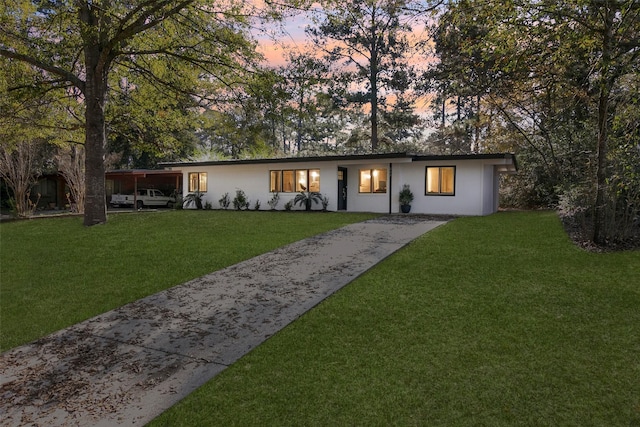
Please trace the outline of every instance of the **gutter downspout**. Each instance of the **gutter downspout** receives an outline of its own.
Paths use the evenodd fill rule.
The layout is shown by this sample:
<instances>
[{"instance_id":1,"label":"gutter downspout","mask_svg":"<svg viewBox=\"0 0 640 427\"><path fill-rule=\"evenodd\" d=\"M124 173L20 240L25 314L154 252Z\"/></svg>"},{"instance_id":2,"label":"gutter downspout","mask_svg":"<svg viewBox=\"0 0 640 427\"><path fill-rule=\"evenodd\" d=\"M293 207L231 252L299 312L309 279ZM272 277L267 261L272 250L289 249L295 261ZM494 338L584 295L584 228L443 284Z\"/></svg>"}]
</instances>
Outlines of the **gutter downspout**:
<instances>
[{"instance_id":1,"label":"gutter downspout","mask_svg":"<svg viewBox=\"0 0 640 427\"><path fill-rule=\"evenodd\" d=\"M389 204L388 213L391 214L392 212L392 187L393 189L392 180L392 162L390 162L389 165L389 173L388 186L387 186L389 193Z\"/></svg>"}]
</instances>

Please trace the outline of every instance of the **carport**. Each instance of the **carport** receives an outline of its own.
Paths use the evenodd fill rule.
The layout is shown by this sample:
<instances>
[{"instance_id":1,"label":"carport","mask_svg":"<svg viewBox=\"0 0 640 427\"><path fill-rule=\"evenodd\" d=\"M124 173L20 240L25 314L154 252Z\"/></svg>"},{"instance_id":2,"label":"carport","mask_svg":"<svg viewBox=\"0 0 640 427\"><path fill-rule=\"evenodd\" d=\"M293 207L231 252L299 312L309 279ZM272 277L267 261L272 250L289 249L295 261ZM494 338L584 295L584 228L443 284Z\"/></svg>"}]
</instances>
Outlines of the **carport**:
<instances>
[{"instance_id":1,"label":"carport","mask_svg":"<svg viewBox=\"0 0 640 427\"><path fill-rule=\"evenodd\" d=\"M137 169L133 170L117 170L109 171L105 174L106 184L106 190L107 202L113 194L136 194L139 188L157 189L168 195L174 193L178 195L182 194L182 172L178 170L146 170Z\"/></svg>"}]
</instances>

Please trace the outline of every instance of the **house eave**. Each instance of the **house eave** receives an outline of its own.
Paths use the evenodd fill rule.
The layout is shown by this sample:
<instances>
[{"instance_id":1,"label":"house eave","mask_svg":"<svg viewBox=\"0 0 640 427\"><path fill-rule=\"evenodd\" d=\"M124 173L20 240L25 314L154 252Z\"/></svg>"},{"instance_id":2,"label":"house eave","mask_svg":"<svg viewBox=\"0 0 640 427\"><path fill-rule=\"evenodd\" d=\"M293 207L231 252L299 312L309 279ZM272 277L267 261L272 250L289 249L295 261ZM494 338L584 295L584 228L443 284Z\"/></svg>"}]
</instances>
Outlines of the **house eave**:
<instances>
[{"instance_id":1,"label":"house eave","mask_svg":"<svg viewBox=\"0 0 640 427\"><path fill-rule=\"evenodd\" d=\"M366 160L395 159L410 158L414 155L407 153L401 153L369 154L364 154L325 156L299 157L268 158L260 159L238 159L192 162L178 162L160 163L160 167L200 166L209 166L247 164L285 163L318 162L343 161Z\"/></svg>"},{"instance_id":2,"label":"house eave","mask_svg":"<svg viewBox=\"0 0 640 427\"><path fill-rule=\"evenodd\" d=\"M382 161L397 162L428 161L445 160L492 160L498 162L495 164L504 164L506 168L505 172L517 171L517 166L515 155L510 153L484 154L435 155L420 155L404 152L397 153L365 154L325 156L269 158L261 159L239 159L192 162L174 162L160 163L160 166L166 168L196 166L207 166L261 164L277 163L342 162Z\"/></svg>"},{"instance_id":3,"label":"house eave","mask_svg":"<svg viewBox=\"0 0 640 427\"><path fill-rule=\"evenodd\" d=\"M147 176L155 175L170 176L181 176L182 172L179 170L156 169L150 170L136 169L131 170L112 170L105 173L106 178L123 177L129 176L134 177L143 178Z\"/></svg>"}]
</instances>

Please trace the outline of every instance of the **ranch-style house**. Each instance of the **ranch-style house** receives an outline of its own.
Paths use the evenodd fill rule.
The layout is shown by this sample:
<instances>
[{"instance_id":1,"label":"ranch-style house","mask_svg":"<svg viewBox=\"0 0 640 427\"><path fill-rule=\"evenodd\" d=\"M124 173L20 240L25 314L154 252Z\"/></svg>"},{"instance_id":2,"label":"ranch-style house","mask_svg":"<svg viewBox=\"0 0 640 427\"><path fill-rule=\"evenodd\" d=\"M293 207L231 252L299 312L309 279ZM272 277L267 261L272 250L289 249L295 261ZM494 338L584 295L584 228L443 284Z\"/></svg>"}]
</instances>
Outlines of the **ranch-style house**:
<instances>
[{"instance_id":1,"label":"ranch-style house","mask_svg":"<svg viewBox=\"0 0 640 427\"><path fill-rule=\"evenodd\" d=\"M277 208L281 209L301 191L318 192L328 200L327 210L357 212L393 213L400 212L399 193L406 183L414 194L411 213L465 215L475 216L492 214L498 210L500 175L516 173L517 163L514 154L417 155L406 153L348 155L334 156L166 163L160 165L167 170L181 171L183 175L183 194L203 192L203 203L209 202L214 208L218 207L218 200L227 192L232 200L238 190L243 190L253 209L257 200L262 210L271 209L267 203L276 192L281 198ZM314 205L312 209L321 209L320 205ZM305 209L301 205L293 209Z\"/></svg>"}]
</instances>

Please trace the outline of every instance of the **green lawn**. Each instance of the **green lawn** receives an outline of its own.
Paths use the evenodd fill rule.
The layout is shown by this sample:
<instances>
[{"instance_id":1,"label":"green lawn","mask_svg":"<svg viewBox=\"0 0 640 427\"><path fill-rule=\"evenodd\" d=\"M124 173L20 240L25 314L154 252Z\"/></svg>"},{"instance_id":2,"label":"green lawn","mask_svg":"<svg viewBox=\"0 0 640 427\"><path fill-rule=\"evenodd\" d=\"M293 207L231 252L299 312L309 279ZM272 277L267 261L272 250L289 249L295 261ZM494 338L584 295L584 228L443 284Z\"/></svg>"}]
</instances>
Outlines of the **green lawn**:
<instances>
[{"instance_id":1,"label":"green lawn","mask_svg":"<svg viewBox=\"0 0 640 427\"><path fill-rule=\"evenodd\" d=\"M175 211L111 214L107 224L88 228L83 227L80 217L65 217L0 223L0 347L3 351L122 305L297 240L348 224L373 217L369 214L279 212L191 211Z\"/></svg>"},{"instance_id":2,"label":"green lawn","mask_svg":"<svg viewBox=\"0 0 640 427\"><path fill-rule=\"evenodd\" d=\"M392 256L263 344L152 423L156 426L338 425L521 426L640 426L640 252L597 254L585 252L570 244L554 212L527 212L458 219L429 233ZM301 238L367 218L372 215L268 212L173 211L113 215L107 225L84 228L79 217L0 223L0 325L2 349L13 347L117 306Z\"/></svg>"},{"instance_id":3,"label":"green lawn","mask_svg":"<svg viewBox=\"0 0 640 427\"><path fill-rule=\"evenodd\" d=\"M585 252L571 245L554 213L503 213L481 218L461 218L435 230L403 249L290 325L153 422L154 426L342 425L509 426L640 426L640 252L597 254Z\"/></svg>"}]
</instances>

